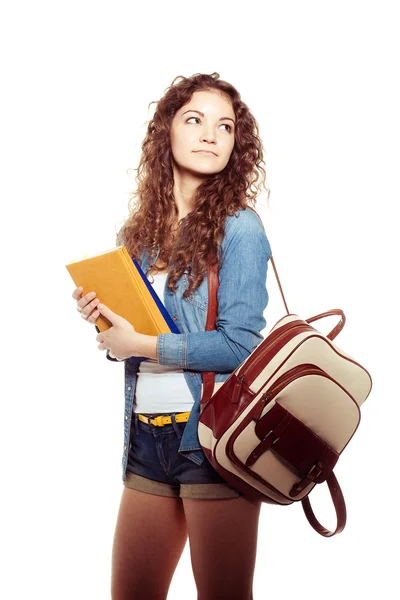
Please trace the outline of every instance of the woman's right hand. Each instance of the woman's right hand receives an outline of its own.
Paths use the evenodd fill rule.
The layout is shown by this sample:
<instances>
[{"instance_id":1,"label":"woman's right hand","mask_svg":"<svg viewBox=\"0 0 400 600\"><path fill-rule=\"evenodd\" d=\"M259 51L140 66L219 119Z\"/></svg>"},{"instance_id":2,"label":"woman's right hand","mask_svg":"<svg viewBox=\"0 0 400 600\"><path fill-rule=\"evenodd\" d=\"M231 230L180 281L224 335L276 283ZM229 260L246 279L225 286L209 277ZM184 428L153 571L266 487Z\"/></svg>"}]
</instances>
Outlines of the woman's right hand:
<instances>
[{"instance_id":1,"label":"woman's right hand","mask_svg":"<svg viewBox=\"0 0 400 600\"><path fill-rule=\"evenodd\" d=\"M90 292L81 298L81 295L84 289L81 287L77 287L73 292L72 296L77 302L77 309L80 313L83 318L90 323L95 324L96 319L99 317L100 313L96 308L97 304L99 303L99 299L97 298L95 293ZM110 357L118 361L122 361L125 359L120 359L115 356L108 350L107 352ZM98 332L100 330L96 327Z\"/></svg>"},{"instance_id":2,"label":"woman's right hand","mask_svg":"<svg viewBox=\"0 0 400 600\"><path fill-rule=\"evenodd\" d=\"M81 287L77 287L73 292L72 296L77 302L77 310L85 320L93 324L94 324L100 313L96 308L97 304L99 303L99 299L96 296L95 292L90 292L81 298L81 295L84 289Z\"/></svg>"}]
</instances>

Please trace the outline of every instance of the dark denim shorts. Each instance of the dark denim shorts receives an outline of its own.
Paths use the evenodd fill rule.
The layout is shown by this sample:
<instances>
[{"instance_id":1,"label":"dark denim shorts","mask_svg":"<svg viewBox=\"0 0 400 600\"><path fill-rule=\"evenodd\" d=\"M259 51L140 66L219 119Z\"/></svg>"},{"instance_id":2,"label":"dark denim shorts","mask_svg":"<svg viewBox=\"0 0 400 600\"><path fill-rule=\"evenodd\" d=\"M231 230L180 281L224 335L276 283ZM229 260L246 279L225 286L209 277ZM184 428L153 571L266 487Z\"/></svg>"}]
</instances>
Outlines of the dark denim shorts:
<instances>
[{"instance_id":1,"label":"dark denim shorts","mask_svg":"<svg viewBox=\"0 0 400 600\"><path fill-rule=\"evenodd\" d=\"M161 414L172 416L172 423L161 427L143 422L138 419L137 413L133 413L131 422L130 443L126 478L124 482L124 486L148 493L170 497L209 499L235 498L243 495L227 484L212 466L206 457L200 466L178 452L182 435L187 422L176 422L175 415L180 413L142 413L147 417L154 417Z\"/></svg>"}]
</instances>

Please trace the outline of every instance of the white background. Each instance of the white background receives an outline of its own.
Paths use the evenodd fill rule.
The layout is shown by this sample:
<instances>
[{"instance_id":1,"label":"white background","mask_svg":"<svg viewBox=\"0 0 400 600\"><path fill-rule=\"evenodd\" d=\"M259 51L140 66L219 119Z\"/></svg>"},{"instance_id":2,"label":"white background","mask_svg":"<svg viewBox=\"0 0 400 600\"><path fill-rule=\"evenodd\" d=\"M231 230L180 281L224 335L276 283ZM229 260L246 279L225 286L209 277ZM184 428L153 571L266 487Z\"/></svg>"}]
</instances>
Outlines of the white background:
<instances>
[{"instance_id":1,"label":"white background","mask_svg":"<svg viewBox=\"0 0 400 600\"><path fill-rule=\"evenodd\" d=\"M262 505L253 598L346 599L362 597L398 598L398 401L398 279L399 122L398 54L400 50L398 2L315 1L159 3L149 5L115 1L17 2L1 14L1 146L2 376L0 434L2 471L0 597L11 600L34 596L46 600L110 599L111 546L122 487L121 466L123 439L123 365L107 361L104 352L98 351L94 326L82 322L71 294L75 287L64 265L72 261L115 247L115 235L128 213L128 200L138 162L141 143L154 106L176 76L215 72L235 86L259 123L271 196L268 204L260 197L262 214L290 310L306 318L334 307L343 308L348 322L335 342L370 371L374 388L363 407L360 427L335 469L347 502L348 520L344 533L324 540L309 526L298 503L288 507ZM197 598L187 544L171 585L168 600ZM321 521L330 528L335 523L326 485L314 489L311 498ZM271 268L268 281L267 332L284 313ZM330 323L319 322L321 330L328 331Z\"/></svg>"}]
</instances>

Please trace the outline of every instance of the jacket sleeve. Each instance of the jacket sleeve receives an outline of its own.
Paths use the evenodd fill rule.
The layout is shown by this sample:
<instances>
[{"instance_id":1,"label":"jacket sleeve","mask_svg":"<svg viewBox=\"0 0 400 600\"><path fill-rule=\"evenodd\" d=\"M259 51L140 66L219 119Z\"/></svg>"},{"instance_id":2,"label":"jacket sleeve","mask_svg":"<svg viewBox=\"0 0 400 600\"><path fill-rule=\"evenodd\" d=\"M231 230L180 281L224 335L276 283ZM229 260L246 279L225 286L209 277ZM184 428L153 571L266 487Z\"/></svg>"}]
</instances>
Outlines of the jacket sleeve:
<instances>
[{"instance_id":1,"label":"jacket sleeve","mask_svg":"<svg viewBox=\"0 0 400 600\"><path fill-rule=\"evenodd\" d=\"M258 217L247 213L246 217L233 218L227 222L224 239L222 243L222 259L219 271L218 310L215 330L176 334L159 334L157 342L158 360L160 364L177 366L184 369L199 371L232 372L250 355L263 338L260 332L266 327L266 321L263 314L268 302L268 295L266 287L267 265L272 252L263 227Z\"/></svg>"}]
</instances>

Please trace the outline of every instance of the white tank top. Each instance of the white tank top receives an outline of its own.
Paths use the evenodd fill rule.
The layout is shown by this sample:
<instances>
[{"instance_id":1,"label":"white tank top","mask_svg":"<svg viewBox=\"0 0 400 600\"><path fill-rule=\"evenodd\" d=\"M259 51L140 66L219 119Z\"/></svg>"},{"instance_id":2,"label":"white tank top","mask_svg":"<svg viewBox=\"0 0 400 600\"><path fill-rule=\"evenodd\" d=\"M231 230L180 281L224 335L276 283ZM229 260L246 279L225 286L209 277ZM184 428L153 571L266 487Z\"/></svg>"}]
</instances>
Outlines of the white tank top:
<instances>
[{"instance_id":1,"label":"white tank top","mask_svg":"<svg viewBox=\"0 0 400 600\"><path fill-rule=\"evenodd\" d=\"M174 366L161 365L155 360L150 359L140 363L137 375L137 381L135 393L135 403L133 409L135 413L159 413L182 412L191 411L194 401L193 397L184 377L183 370ZM154 278L153 287L162 302L164 295L164 290L168 273L159 273L151 276Z\"/></svg>"}]
</instances>

